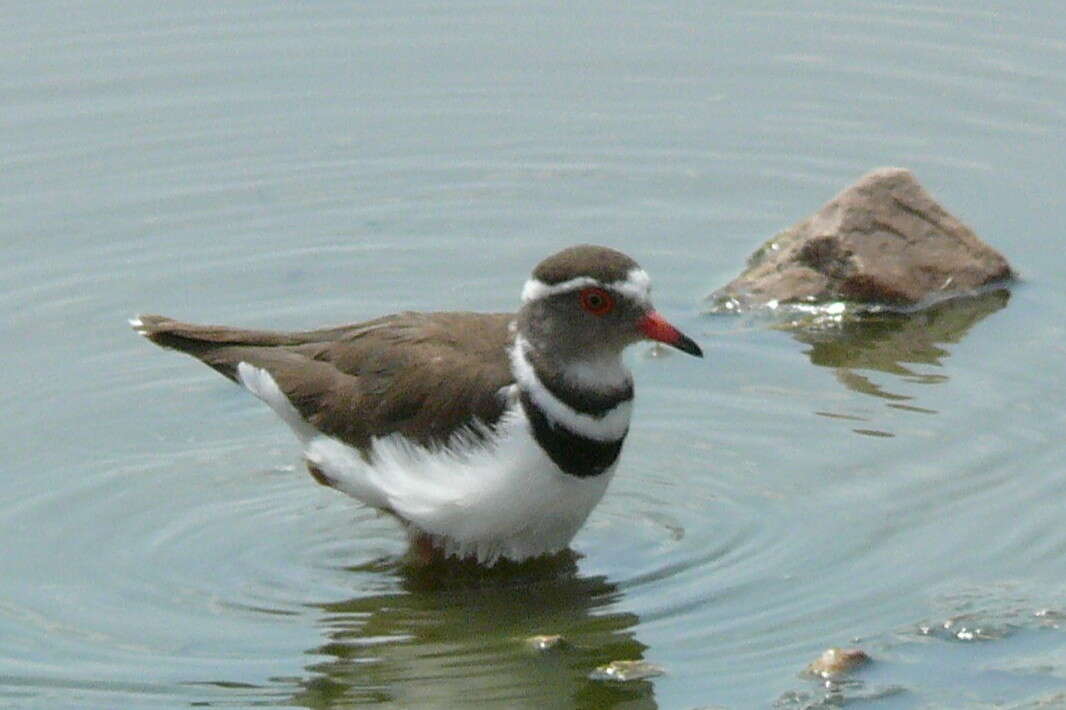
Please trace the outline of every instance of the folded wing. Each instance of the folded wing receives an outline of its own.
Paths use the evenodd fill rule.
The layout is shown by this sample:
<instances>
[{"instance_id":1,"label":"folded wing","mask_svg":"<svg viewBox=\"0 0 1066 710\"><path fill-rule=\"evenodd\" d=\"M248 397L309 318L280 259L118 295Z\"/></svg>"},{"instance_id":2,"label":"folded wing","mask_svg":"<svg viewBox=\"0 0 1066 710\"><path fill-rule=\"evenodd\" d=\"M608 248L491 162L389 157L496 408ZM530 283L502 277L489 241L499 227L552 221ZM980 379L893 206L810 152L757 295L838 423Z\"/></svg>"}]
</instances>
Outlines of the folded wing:
<instances>
[{"instance_id":1,"label":"folded wing","mask_svg":"<svg viewBox=\"0 0 1066 710\"><path fill-rule=\"evenodd\" d=\"M425 446L443 445L457 432L476 423L493 427L507 406L500 390L513 383L507 351L512 339L509 314L450 313L403 313L362 323L304 332L262 331L186 323L155 315L143 315L131 323L139 333L161 346L192 355L233 381L242 382L237 369L242 362L267 372L290 404L311 427L366 452L372 438L397 433Z\"/></svg>"}]
</instances>

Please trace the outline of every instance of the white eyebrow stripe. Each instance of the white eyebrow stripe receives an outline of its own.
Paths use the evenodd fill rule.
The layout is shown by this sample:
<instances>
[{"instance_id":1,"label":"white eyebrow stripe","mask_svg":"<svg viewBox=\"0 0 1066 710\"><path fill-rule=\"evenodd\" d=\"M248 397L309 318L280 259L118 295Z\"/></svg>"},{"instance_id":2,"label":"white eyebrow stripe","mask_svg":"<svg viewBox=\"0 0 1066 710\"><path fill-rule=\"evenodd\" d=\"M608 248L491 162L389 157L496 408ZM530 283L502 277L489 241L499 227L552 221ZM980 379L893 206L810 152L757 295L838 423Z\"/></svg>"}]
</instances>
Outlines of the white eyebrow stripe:
<instances>
[{"instance_id":1,"label":"white eyebrow stripe","mask_svg":"<svg viewBox=\"0 0 1066 710\"><path fill-rule=\"evenodd\" d=\"M522 291L522 302L527 303L534 300L593 286L599 286L615 290L638 301L648 301L650 294L650 278L644 270L638 267L633 267L627 274L627 278L605 284L589 276L582 276L566 281L550 285L534 278L527 280Z\"/></svg>"}]
</instances>

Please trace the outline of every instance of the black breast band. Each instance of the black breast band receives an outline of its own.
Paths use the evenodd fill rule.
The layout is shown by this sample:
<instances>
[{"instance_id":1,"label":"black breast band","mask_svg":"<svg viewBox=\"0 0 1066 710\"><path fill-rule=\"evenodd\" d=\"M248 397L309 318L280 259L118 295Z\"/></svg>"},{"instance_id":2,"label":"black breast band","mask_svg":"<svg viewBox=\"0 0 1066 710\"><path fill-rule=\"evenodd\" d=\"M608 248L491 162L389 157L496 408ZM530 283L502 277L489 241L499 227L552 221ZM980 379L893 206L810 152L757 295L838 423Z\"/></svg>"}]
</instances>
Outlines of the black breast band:
<instances>
[{"instance_id":1,"label":"black breast band","mask_svg":"<svg viewBox=\"0 0 1066 710\"><path fill-rule=\"evenodd\" d=\"M567 428L560 423L552 420L532 400L527 392L523 391L520 398L524 410L532 426L533 435L538 443L556 465L567 474L582 478L595 476L603 473L615 462L621 450L626 434L615 440L603 441L589 438L576 433Z\"/></svg>"}]
</instances>

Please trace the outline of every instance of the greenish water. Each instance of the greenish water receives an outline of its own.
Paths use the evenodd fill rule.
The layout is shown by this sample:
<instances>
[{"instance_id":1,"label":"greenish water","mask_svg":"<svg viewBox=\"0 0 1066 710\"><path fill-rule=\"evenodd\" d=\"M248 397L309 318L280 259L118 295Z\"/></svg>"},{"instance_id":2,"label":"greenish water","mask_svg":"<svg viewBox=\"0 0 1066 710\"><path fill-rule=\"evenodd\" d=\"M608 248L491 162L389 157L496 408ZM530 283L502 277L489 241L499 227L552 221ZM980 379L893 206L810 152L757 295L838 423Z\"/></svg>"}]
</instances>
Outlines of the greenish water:
<instances>
[{"instance_id":1,"label":"greenish water","mask_svg":"<svg viewBox=\"0 0 1066 710\"><path fill-rule=\"evenodd\" d=\"M1066 18L1054 4L994 2L518 3L9 3L0 27L0 363L6 415L0 421L0 708L284 707L721 708L1009 708L1066 707L1066 413L1066 252L1060 247L1066 212ZM401 309L514 309L527 271L546 254L576 241L609 244L634 255L654 277L657 307L705 347L705 361L631 351L639 401L622 464L607 496L575 541L576 559L509 574L413 574L398 563L405 544L395 525L314 484L301 469L292 437L263 405L193 361L157 350L130 332L124 319L143 310L199 321L294 329L362 319ZM702 296L731 279L762 240L808 214L865 170L879 165L906 165L953 212L1008 256L1024 280L1014 288L911 316L834 329L786 332L761 319L703 316ZM875 661L833 689L800 674L827 646L861 646ZM665 668L664 676L624 685L587 679L597 665L640 658ZM534 634L564 634L570 646L538 656L523 641Z\"/></svg>"}]
</instances>

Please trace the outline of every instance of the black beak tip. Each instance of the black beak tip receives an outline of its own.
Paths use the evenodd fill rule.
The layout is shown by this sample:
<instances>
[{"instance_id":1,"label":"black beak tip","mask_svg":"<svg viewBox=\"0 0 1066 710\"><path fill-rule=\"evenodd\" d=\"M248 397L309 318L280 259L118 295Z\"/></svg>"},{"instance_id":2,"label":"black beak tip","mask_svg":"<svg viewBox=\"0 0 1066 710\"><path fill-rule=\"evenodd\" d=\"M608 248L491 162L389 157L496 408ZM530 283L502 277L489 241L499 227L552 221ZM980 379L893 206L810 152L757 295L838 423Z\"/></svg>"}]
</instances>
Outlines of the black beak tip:
<instances>
[{"instance_id":1,"label":"black beak tip","mask_svg":"<svg viewBox=\"0 0 1066 710\"><path fill-rule=\"evenodd\" d=\"M672 344L678 349L690 355L701 358L703 357L703 351L692 339L682 334L680 338L676 343Z\"/></svg>"}]
</instances>

